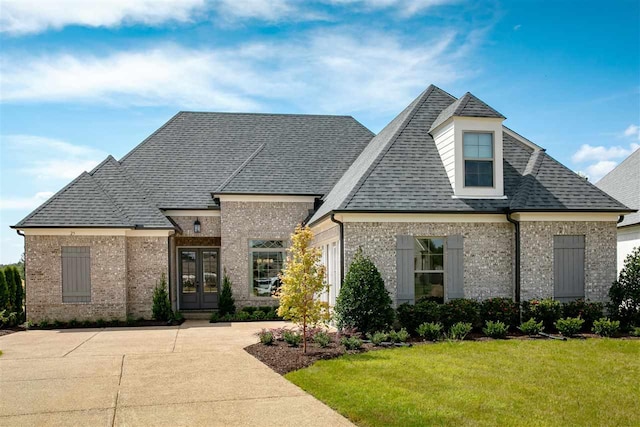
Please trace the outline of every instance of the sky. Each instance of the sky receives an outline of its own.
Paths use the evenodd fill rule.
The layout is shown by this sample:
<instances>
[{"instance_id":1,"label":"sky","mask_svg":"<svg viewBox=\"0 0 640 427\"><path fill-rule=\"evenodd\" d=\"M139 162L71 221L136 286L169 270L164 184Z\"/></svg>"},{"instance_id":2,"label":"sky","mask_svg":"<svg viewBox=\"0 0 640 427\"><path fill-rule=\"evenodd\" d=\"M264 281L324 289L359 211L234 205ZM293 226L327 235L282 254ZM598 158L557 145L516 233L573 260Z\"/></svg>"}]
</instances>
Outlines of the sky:
<instances>
[{"instance_id":1,"label":"sky","mask_svg":"<svg viewBox=\"0 0 640 427\"><path fill-rule=\"evenodd\" d=\"M9 228L82 172L90 170L109 154L120 158L179 111L230 111L351 115L376 133L431 83L458 97L469 91L508 117L504 124L546 149L550 155L596 182L640 145L640 1L619 0L606 2L579 1L351 0L296 1L292 0L50 0L0 0L0 264L18 261L23 251L23 239Z\"/></svg>"}]
</instances>

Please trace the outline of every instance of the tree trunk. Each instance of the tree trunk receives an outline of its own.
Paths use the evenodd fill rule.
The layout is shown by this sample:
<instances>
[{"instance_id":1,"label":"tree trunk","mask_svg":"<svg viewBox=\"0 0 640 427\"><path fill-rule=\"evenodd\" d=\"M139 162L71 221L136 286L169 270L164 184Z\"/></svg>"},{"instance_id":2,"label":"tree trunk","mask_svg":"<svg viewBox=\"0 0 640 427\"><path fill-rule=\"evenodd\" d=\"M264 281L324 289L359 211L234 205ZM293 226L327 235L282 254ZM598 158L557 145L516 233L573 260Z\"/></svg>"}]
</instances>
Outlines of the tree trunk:
<instances>
[{"instance_id":1,"label":"tree trunk","mask_svg":"<svg viewBox=\"0 0 640 427\"><path fill-rule=\"evenodd\" d=\"M307 354L307 344L306 325L306 319L304 319L303 322L303 353Z\"/></svg>"}]
</instances>

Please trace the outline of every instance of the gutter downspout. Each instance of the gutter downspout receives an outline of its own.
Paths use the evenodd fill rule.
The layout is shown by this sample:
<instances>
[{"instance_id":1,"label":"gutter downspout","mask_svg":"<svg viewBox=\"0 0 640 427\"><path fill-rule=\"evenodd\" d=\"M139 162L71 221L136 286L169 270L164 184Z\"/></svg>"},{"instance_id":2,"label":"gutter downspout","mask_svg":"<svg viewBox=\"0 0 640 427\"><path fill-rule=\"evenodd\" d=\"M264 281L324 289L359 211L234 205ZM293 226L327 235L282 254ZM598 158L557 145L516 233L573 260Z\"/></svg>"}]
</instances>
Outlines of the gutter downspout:
<instances>
[{"instance_id":1,"label":"gutter downspout","mask_svg":"<svg viewBox=\"0 0 640 427\"><path fill-rule=\"evenodd\" d=\"M620 215L618 220L617 223L618 224L620 224L624 219L625 215Z\"/></svg>"},{"instance_id":2,"label":"gutter downspout","mask_svg":"<svg viewBox=\"0 0 640 427\"><path fill-rule=\"evenodd\" d=\"M331 221L339 225L339 235L341 260L340 265L340 286L344 281L344 261L345 263L344 254L344 226L343 222L339 221L340 220L335 219L335 214L331 214Z\"/></svg>"},{"instance_id":3,"label":"gutter downspout","mask_svg":"<svg viewBox=\"0 0 640 427\"><path fill-rule=\"evenodd\" d=\"M172 291L171 292L172 275L172 271L171 267L172 263L171 238L173 236L169 235L167 238L168 263L168 276L167 280L168 294L170 303L171 303ZM177 302L177 298L176 301L176 311L178 311Z\"/></svg>"},{"instance_id":4,"label":"gutter downspout","mask_svg":"<svg viewBox=\"0 0 640 427\"><path fill-rule=\"evenodd\" d=\"M506 218L510 223L514 224L515 230L515 294L514 298L516 303L520 304L521 296L521 250L520 227L520 222L516 220L511 217L512 212L508 210L506 212Z\"/></svg>"}]
</instances>

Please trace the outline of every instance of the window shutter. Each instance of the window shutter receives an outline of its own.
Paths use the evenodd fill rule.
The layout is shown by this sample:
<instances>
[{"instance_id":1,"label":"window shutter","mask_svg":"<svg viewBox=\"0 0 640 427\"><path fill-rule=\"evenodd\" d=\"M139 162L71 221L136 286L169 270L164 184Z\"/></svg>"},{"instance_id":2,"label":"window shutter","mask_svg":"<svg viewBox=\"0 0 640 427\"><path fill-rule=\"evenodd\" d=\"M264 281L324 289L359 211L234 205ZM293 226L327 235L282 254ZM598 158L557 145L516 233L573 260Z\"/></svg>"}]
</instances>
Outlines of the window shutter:
<instances>
[{"instance_id":1,"label":"window shutter","mask_svg":"<svg viewBox=\"0 0 640 427\"><path fill-rule=\"evenodd\" d=\"M397 291L396 302L398 305L404 303L415 303L414 266L414 256L415 248L414 237L409 235L398 235L396 249L397 277Z\"/></svg>"},{"instance_id":2,"label":"window shutter","mask_svg":"<svg viewBox=\"0 0 640 427\"><path fill-rule=\"evenodd\" d=\"M554 235L554 299L565 302L585 297L584 283L585 281L584 264L585 258L585 237L581 235L570 236Z\"/></svg>"},{"instance_id":3,"label":"window shutter","mask_svg":"<svg viewBox=\"0 0 640 427\"><path fill-rule=\"evenodd\" d=\"M90 247L62 247L62 299L64 303L91 302L90 250Z\"/></svg>"},{"instance_id":4,"label":"window shutter","mask_svg":"<svg viewBox=\"0 0 640 427\"><path fill-rule=\"evenodd\" d=\"M445 260L446 277L445 294L447 300L459 298L464 298L464 254L463 249L464 243L464 239L462 235L452 235L447 237L446 259Z\"/></svg>"}]
</instances>

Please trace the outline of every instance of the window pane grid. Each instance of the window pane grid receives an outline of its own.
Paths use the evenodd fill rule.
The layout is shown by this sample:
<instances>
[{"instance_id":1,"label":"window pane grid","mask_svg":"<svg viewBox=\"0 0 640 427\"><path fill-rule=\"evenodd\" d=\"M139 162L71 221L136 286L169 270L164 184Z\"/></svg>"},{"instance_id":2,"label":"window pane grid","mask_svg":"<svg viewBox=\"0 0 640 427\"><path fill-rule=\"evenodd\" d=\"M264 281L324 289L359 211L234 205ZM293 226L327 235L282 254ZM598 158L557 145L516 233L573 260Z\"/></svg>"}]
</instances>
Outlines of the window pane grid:
<instances>
[{"instance_id":1,"label":"window pane grid","mask_svg":"<svg viewBox=\"0 0 640 427\"><path fill-rule=\"evenodd\" d=\"M463 141L464 161L465 168L464 172L465 186L470 187L493 187L494 184L493 179L494 166L493 151L493 134L489 133L464 133Z\"/></svg>"},{"instance_id":2,"label":"window pane grid","mask_svg":"<svg viewBox=\"0 0 640 427\"><path fill-rule=\"evenodd\" d=\"M284 264L284 241L280 240L250 240L249 244L250 252L251 285L253 294L256 296L270 297L277 291L280 285L279 274L283 268Z\"/></svg>"},{"instance_id":3,"label":"window pane grid","mask_svg":"<svg viewBox=\"0 0 640 427\"><path fill-rule=\"evenodd\" d=\"M431 238L415 238L414 266L415 296L416 301L423 297L444 298L444 238L437 237Z\"/></svg>"}]
</instances>

